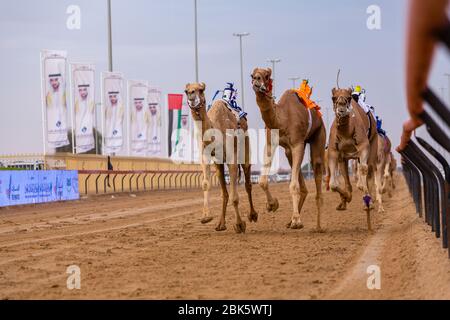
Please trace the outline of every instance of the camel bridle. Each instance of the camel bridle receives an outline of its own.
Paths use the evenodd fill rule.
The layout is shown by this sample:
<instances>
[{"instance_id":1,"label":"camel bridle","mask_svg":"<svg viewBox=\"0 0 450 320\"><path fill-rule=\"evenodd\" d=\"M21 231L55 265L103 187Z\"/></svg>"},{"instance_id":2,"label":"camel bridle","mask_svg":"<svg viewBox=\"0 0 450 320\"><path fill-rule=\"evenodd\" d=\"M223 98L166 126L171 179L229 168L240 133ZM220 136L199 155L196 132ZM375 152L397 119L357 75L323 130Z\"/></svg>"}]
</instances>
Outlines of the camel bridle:
<instances>
[{"instance_id":1,"label":"camel bridle","mask_svg":"<svg viewBox=\"0 0 450 320\"><path fill-rule=\"evenodd\" d=\"M264 78L262 75L262 83L258 80L257 80L255 76L252 75L252 86L258 89L259 92L265 95L270 98L272 97L272 79L269 78L269 82L266 86L266 83L264 82Z\"/></svg>"},{"instance_id":2,"label":"camel bridle","mask_svg":"<svg viewBox=\"0 0 450 320\"><path fill-rule=\"evenodd\" d=\"M204 105L205 105L206 100L205 100L204 96L202 97L199 92L196 92L195 95L195 103L194 105L190 99L189 100L189 95L187 100L189 108L198 114L199 109Z\"/></svg>"},{"instance_id":3,"label":"camel bridle","mask_svg":"<svg viewBox=\"0 0 450 320\"><path fill-rule=\"evenodd\" d=\"M337 120L337 124L340 125L342 125L345 120L350 116L351 112L351 98L350 101L345 97L341 95L339 96L338 96L334 102L334 110L335 110L340 106L341 106L345 105L347 110L349 111L344 115L339 115L339 113L335 111L335 115Z\"/></svg>"}]
</instances>

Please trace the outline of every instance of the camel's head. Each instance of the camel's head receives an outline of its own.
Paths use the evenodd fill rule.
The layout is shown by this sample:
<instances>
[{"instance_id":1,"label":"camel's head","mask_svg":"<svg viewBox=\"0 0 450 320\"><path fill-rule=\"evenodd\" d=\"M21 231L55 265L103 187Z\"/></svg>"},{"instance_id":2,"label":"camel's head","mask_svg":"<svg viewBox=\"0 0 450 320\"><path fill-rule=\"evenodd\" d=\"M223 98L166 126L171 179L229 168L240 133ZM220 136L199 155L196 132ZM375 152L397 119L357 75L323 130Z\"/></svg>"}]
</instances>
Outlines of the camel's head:
<instances>
[{"instance_id":1,"label":"camel's head","mask_svg":"<svg viewBox=\"0 0 450 320\"><path fill-rule=\"evenodd\" d=\"M343 118L349 116L352 110L351 102L352 98L352 94L353 90L351 88L347 89L333 88L332 92L333 108L335 114L338 119Z\"/></svg>"},{"instance_id":2,"label":"camel's head","mask_svg":"<svg viewBox=\"0 0 450 320\"><path fill-rule=\"evenodd\" d=\"M205 106L206 101L204 91L205 93L206 85L203 83L188 83L185 88L185 93L187 97L187 101L190 108L193 109L199 109L203 106Z\"/></svg>"},{"instance_id":3,"label":"camel's head","mask_svg":"<svg viewBox=\"0 0 450 320\"><path fill-rule=\"evenodd\" d=\"M256 93L271 93L272 89L272 78L271 80L272 71L270 68L264 69L266 68L255 68L251 76L252 80L252 84L253 88Z\"/></svg>"}]
</instances>

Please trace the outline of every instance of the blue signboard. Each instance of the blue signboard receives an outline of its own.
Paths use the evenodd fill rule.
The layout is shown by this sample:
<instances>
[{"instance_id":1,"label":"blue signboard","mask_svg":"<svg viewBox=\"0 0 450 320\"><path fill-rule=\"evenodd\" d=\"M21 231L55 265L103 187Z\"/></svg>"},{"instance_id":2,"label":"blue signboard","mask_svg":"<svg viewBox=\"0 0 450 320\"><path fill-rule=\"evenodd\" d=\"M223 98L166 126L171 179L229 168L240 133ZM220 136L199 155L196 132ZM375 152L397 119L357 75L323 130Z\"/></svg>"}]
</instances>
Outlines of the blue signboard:
<instances>
[{"instance_id":1,"label":"blue signboard","mask_svg":"<svg viewBox=\"0 0 450 320\"><path fill-rule=\"evenodd\" d=\"M72 200L79 200L78 176L78 172L74 170L53 170L31 171L0 171L0 207L27 204Z\"/></svg>"}]
</instances>

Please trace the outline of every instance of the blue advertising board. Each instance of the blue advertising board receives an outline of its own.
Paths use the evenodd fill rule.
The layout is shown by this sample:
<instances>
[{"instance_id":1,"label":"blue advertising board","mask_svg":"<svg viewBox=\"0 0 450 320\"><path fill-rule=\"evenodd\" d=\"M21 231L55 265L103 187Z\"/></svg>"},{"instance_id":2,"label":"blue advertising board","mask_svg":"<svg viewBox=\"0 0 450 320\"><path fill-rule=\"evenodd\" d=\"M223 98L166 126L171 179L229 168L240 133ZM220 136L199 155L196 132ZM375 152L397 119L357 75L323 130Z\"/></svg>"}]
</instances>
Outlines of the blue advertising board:
<instances>
[{"instance_id":1,"label":"blue advertising board","mask_svg":"<svg viewBox=\"0 0 450 320\"><path fill-rule=\"evenodd\" d=\"M24 171L0 171L0 207L17 205L41 203L58 201L75 200L79 199L78 174L77 170L47 170L39 171L28 170Z\"/></svg>"}]
</instances>

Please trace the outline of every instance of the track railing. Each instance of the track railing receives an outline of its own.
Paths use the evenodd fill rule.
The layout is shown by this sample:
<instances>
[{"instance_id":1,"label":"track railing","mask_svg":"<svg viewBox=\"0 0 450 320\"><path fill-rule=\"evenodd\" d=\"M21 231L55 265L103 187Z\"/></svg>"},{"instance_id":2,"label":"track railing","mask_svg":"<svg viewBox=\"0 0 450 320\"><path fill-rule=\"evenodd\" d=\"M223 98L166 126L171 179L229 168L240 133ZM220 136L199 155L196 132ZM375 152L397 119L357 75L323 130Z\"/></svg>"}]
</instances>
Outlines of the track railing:
<instances>
[{"instance_id":1,"label":"track railing","mask_svg":"<svg viewBox=\"0 0 450 320\"><path fill-rule=\"evenodd\" d=\"M403 171L410 191L415 203L417 212L422 217L424 214L426 223L430 225L438 238L442 237L442 243L444 248L448 248L450 258L449 238L450 240L450 167L447 159L430 145L425 139L416 136L417 145L414 141L410 141L405 149L401 152ZM450 152L450 139L446 132L436 122L426 110L419 117L424 121L427 131L432 138L447 151ZM423 99L435 112L443 121L445 126L450 127L450 111L440 99L435 95L431 89L427 89L423 94ZM450 50L450 22L447 27L436 35ZM443 174L426 153L432 157L442 166L444 173Z\"/></svg>"},{"instance_id":2,"label":"track railing","mask_svg":"<svg viewBox=\"0 0 450 320\"><path fill-rule=\"evenodd\" d=\"M79 180L79 188L81 194L101 194L127 192L133 192L159 190L168 190L193 189L202 187L203 173L199 170L195 171L191 170L165 170L118 171L96 170L78 170ZM216 186L220 185L217 175L212 170L211 175L212 186ZM257 183L260 176L260 171L253 171L251 175L252 183ZM288 181L284 178L277 178L277 174L270 177L273 182L283 182ZM291 173L288 171L279 171L278 176L286 176ZM240 185L244 183L244 175L241 173ZM228 174L224 174L227 185L229 182Z\"/></svg>"},{"instance_id":3,"label":"track railing","mask_svg":"<svg viewBox=\"0 0 450 320\"><path fill-rule=\"evenodd\" d=\"M172 190L201 188L202 184L202 171L166 170L134 171L116 171L94 170L78 170L79 177L80 193L89 194L100 194L124 192L133 192L159 190ZM218 186L218 180L215 174L211 177L213 186Z\"/></svg>"}]
</instances>

